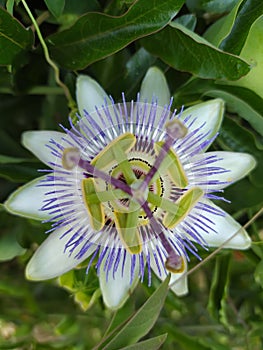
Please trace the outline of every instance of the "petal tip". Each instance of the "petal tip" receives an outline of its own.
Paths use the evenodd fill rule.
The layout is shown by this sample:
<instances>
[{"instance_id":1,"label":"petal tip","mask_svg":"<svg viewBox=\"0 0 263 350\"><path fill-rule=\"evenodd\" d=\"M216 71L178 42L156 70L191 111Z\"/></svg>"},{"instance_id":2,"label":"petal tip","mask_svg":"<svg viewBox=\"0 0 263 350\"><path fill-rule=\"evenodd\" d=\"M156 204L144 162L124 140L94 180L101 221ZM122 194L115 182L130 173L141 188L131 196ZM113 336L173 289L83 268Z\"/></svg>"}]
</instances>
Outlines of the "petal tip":
<instances>
[{"instance_id":1,"label":"petal tip","mask_svg":"<svg viewBox=\"0 0 263 350\"><path fill-rule=\"evenodd\" d=\"M94 112L96 107L100 108L104 104L106 99L107 103L110 104L110 100L108 96L104 90L96 80L87 75L80 75L77 77L76 90L76 97L79 111L82 116L85 116L84 110L90 113Z\"/></svg>"},{"instance_id":2,"label":"petal tip","mask_svg":"<svg viewBox=\"0 0 263 350\"><path fill-rule=\"evenodd\" d=\"M170 283L170 287L171 291L175 293L177 296L182 297L188 294L189 290L188 289L188 281L186 272L186 268L185 271L178 276L178 278L176 274L172 274Z\"/></svg>"},{"instance_id":3,"label":"petal tip","mask_svg":"<svg viewBox=\"0 0 263 350\"><path fill-rule=\"evenodd\" d=\"M27 280L34 281L38 281L46 279L44 278L40 278L42 277L38 274L36 269L35 269L33 261L32 262L33 256L27 265L25 271L25 276Z\"/></svg>"},{"instance_id":4,"label":"petal tip","mask_svg":"<svg viewBox=\"0 0 263 350\"><path fill-rule=\"evenodd\" d=\"M30 150L30 143L29 141L32 135L34 138L34 133L35 135L36 131L24 131L21 136L21 142L24 147L29 150Z\"/></svg>"},{"instance_id":5,"label":"petal tip","mask_svg":"<svg viewBox=\"0 0 263 350\"><path fill-rule=\"evenodd\" d=\"M245 250L249 249L251 247L252 241L246 230L243 228L241 228L236 236L236 243L234 248L236 249Z\"/></svg>"},{"instance_id":6,"label":"petal tip","mask_svg":"<svg viewBox=\"0 0 263 350\"><path fill-rule=\"evenodd\" d=\"M164 74L158 67L154 66L148 69L141 84L140 95L140 100L144 102L145 100L149 103L151 103L153 97L156 98L158 97L158 105L161 106L168 105L170 101L170 93L168 85Z\"/></svg>"}]
</instances>

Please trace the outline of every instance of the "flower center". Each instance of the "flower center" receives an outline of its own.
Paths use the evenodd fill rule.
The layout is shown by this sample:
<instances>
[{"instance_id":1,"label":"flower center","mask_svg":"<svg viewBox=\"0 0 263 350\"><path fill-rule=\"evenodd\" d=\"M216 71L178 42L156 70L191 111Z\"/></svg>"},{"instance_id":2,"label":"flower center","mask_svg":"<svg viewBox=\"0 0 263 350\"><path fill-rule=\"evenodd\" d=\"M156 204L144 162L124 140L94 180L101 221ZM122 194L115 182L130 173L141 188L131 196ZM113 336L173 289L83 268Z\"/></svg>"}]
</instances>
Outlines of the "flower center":
<instances>
[{"instance_id":1,"label":"flower center","mask_svg":"<svg viewBox=\"0 0 263 350\"><path fill-rule=\"evenodd\" d=\"M126 132L112 141L89 162L83 158L77 148L69 148L64 150L62 161L63 168L72 169L77 165L85 171L85 176L81 181L81 191L89 218L90 224L95 231L106 229L109 224L115 227L124 246L131 254L139 254L142 250L142 242L146 240L142 236L141 227L148 224L152 227L155 235L159 235L168 254L167 267L172 271L181 269L182 259L175 253L163 232L168 229L173 229L186 216L203 194L203 190L196 188L186 189L188 181L182 165L172 146L176 138L184 137L187 130L177 119L168 123L166 129L166 140L152 144L151 152L142 151L138 145L140 143L133 134ZM176 201L171 196L168 186L181 190ZM149 142L147 149L149 150Z\"/></svg>"},{"instance_id":2,"label":"flower center","mask_svg":"<svg viewBox=\"0 0 263 350\"><path fill-rule=\"evenodd\" d=\"M112 203L108 201L108 206L109 207L105 206L105 212L107 216L110 220L113 220L113 213L114 209L128 212L137 206L140 208L142 204L138 204L138 201L143 202L147 201L149 191L152 193L161 197L163 196L164 190L163 181L161 177L156 178L154 182L153 182L143 189L141 188L145 177L151 168L151 164L147 160L143 159L146 155L142 152L136 152L132 158L128 160L130 164L131 168L135 176L135 180L130 184L132 194L130 199L129 197L118 199ZM118 164L108 171L115 178L122 181L126 184L128 184L122 171L122 167ZM141 209L139 217L139 225L144 225L148 222L147 217L142 209ZM157 207L151 203L150 206L152 213L156 211ZM107 189L113 189L112 185L106 186ZM133 204L132 209L130 205L131 203L131 198L133 198L132 202Z\"/></svg>"}]
</instances>

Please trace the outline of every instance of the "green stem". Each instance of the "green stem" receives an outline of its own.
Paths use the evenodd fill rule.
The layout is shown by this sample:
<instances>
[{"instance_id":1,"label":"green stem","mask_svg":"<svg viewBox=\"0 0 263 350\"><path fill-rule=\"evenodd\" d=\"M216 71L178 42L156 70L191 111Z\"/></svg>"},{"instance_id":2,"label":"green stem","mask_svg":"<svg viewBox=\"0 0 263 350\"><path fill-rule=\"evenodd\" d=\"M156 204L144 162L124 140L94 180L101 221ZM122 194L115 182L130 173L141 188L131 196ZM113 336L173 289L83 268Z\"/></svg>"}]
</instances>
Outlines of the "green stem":
<instances>
[{"instance_id":1,"label":"green stem","mask_svg":"<svg viewBox=\"0 0 263 350\"><path fill-rule=\"evenodd\" d=\"M21 0L25 8L25 9L29 16L34 26L39 39L41 45L43 49L45 58L48 64L53 68L56 82L63 90L66 97L68 101L68 104L71 110L75 108L75 103L71 96L70 92L68 88L60 79L60 74L59 69L55 63L50 57L48 49L41 32L37 22L34 17L25 0Z\"/></svg>"}]
</instances>

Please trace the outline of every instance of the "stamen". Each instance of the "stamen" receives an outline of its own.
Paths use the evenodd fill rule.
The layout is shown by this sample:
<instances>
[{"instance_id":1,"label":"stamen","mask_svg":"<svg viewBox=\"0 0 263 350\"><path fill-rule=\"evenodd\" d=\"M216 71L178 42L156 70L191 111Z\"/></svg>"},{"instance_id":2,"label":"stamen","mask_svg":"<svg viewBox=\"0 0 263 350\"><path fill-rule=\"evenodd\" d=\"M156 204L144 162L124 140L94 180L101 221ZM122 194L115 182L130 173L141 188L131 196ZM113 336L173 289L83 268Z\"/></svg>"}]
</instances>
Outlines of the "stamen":
<instances>
[{"instance_id":1,"label":"stamen","mask_svg":"<svg viewBox=\"0 0 263 350\"><path fill-rule=\"evenodd\" d=\"M131 254L137 254L141 252L142 250L142 244L141 240L140 235L137 229L139 217L140 209L138 209L138 210L127 213L123 212L114 212L116 227L116 228L125 247L129 252Z\"/></svg>"},{"instance_id":2,"label":"stamen","mask_svg":"<svg viewBox=\"0 0 263 350\"><path fill-rule=\"evenodd\" d=\"M166 131L168 135L168 137L172 139L173 140L180 139L185 137L188 131L187 127L180 121L178 119L174 119L166 123Z\"/></svg>"},{"instance_id":3,"label":"stamen","mask_svg":"<svg viewBox=\"0 0 263 350\"><path fill-rule=\"evenodd\" d=\"M130 162L129 162L121 144L116 142L113 146L112 149L115 159L117 162L122 171L124 177L126 181L129 185L135 181L136 181L136 177L132 169ZM134 143L132 143L132 148L134 145ZM136 137L134 141L136 142Z\"/></svg>"},{"instance_id":4,"label":"stamen","mask_svg":"<svg viewBox=\"0 0 263 350\"><path fill-rule=\"evenodd\" d=\"M167 133L165 142L163 143L159 153L152 167L146 176L141 186L142 191L143 190L147 187L158 170L158 169L163 161L175 140L175 139L184 137L185 136L187 132L187 128L183 125L183 123L176 119L171 121L166 124L166 131Z\"/></svg>"},{"instance_id":5,"label":"stamen","mask_svg":"<svg viewBox=\"0 0 263 350\"><path fill-rule=\"evenodd\" d=\"M165 263L165 266L167 270L173 273L179 273L183 272L185 268L185 264L183 258L179 255L178 255L173 251L174 254L168 256L168 257Z\"/></svg>"},{"instance_id":6,"label":"stamen","mask_svg":"<svg viewBox=\"0 0 263 350\"><path fill-rule=\"evenodd\" d=\"M175 251L166 237L163 232L163 228L162 227L154 217L151 211L147 202L143 202L145 203L142 203L142 207L150 220L150 223L154 231L158 236L162 243L168 255L165 265L168 271L175 273L182 272L184 268L183 263L183 258L175 252Z\"/></svg>"},{"instance_id":7,"label":"stamen","mask_svg":"<svg viewBox=\"0 0 263 350\"><path fill-rule=\"evenodd\" d=\"M80 159L80 152L78 148L74 147L72 147L64 149L62 157L62 166L67 170L71 170L76 167Z\"/></svg>"},{"instance_id":8,"label":"stamen","mask_svg":"<svg viewBox=\"0 0 263 350\"><path fill-rule=\"evenodd\" d=\"M154 177L150 182L154 181L155 177L160 175L161 174L165 171L169 176L176 186L180 188L185 188L188 184L188 180L182 165L177 155L173 150L171 147L167 152L167 153ZM154 148L156 153L159 154L164 142L162 141L154 144Z\"/></svg>"},{"instance_id":9,"label":"stamen","mask_svg":"<svg viewBox=\"0 0 263 350\"><path fill-rule=\"evenodd\" d=\"M119 189L131 195L132 194L130 186L123 182L117 179L102 171L96 167L92 165L89 161L85 160L80 157L81 156L75 156L80 154L79 150L76 148L69 148L65 149L63 154L62 159L64 159L64 162L62 162L63 167L66 169L72 170L74 167L78 166L83 169L89 174L90 174L94 177L99 178Z\"/></svg>"},{"instance_id":10,"label":"stamen","mask_svg":"<svg viewBox=\"0 0 263 350\"><path fill-rule=\"evenodd\" d=\"M179 206L177 211L173 213L169 212L166 213L163 220L163 225L169 229L173 229L180 222L186 217L189 212L195 205L203 195L204 193L200 188L196 187L196 188L189 189L184 195L180 197L178 201L175 203Z\"/></svg>"},{"instance_id":11,"label":"stamen","mask_svg":"<svg viewBox=\"0 0 263 350\"><path fill-rule=\"evenodd\" d=\"M136 138L133 134L129 133L124 133L118 137L114 140L97 155L91 162L92 165L101 170L103 169L113 162L116 162L116 148L122 148L123 153L127 153L132 149L136 142Z\"/></svg>"},{"instance_id":12,"label":"stamen","mask_svg":"<svg viewBox=\"0 0 263 350\"><path fill-rule=\"evenodd\" d=\"M92 228L96 231L99 231L104 227L105 223L105 216L103 207L101 203L95 204L90 203L85 199L91 194L96 194L97 192L94 179L90 178L88 178L82 180L82 188L83 198L85 203Z\"/></svg>"}]
</instances>

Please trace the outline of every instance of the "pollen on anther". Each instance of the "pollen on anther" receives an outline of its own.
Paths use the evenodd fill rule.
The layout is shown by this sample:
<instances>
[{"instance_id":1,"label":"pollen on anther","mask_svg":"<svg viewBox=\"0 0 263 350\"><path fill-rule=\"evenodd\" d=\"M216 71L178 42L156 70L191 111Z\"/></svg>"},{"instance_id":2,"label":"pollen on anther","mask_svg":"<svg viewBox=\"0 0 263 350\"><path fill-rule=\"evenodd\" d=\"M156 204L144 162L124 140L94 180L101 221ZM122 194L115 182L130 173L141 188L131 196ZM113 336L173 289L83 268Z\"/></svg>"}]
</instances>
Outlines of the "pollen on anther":
<instances>
[{"instance_id":1,"label":"pollen on anther","mask_svg":"<svg viewBox=\"0 0 263 350\"><path fill-rule=\"evenodd\" d=\"M80 157L80 152L78 148L74 147L72 147L64 149L62 157L62 166L67 170L71 170L78 164Z\"/></svg>"},{"instance_id":2,"label":"pollen on anther","mask_svg":"<svg viewBox=\"0 0 263 350\"><path fill-rule=\"evenodd\" d=\"M183 123L176 119L175 119L166 123L165 127L168 134L175 139L180 139L186 136L188 129L187 128Z\"/></svg>"}]
</instances>

